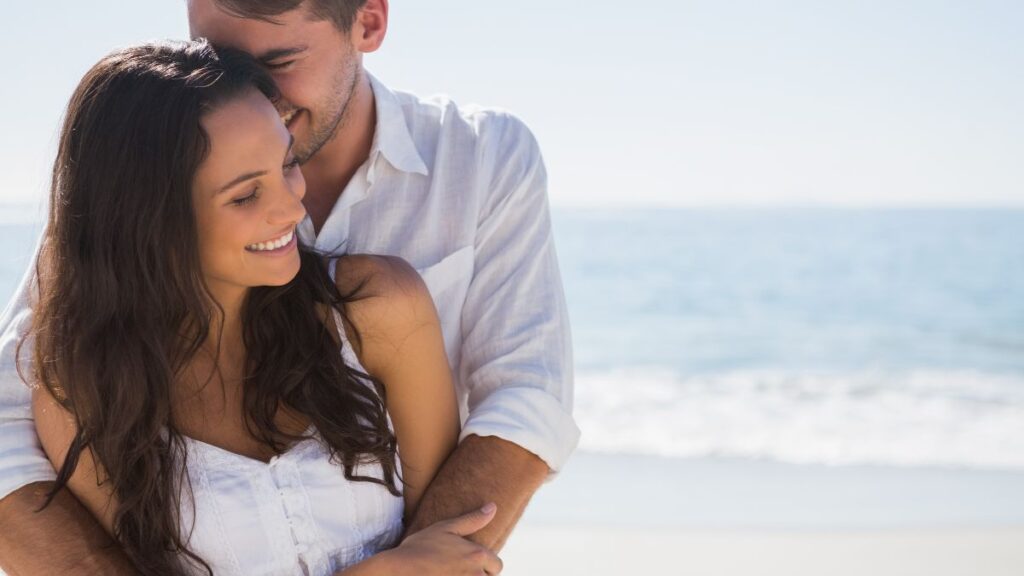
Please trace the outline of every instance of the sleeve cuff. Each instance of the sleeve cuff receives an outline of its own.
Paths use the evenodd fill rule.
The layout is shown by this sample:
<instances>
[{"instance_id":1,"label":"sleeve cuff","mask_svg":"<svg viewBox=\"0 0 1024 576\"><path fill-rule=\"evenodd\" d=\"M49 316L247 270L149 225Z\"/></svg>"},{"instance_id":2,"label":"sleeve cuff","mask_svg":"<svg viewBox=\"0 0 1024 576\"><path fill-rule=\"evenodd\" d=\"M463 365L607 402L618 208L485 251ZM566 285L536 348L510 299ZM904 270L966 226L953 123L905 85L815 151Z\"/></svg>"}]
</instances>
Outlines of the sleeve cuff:
<instances>
[{"instance_id":1,"label":"sleeve cuff","mask_svg":"<svg viewBox=\"0 0 1024 576\"><path fill-rule=\"evenodd\" d=\"M0 446L0 500L30 483L56 480L56 473L38 444L33 422L29 419L3 423L2 431L3 442Z\"/></svg>"},{"instance_id":2,"label":"sleeve cuff","mask_svg":"<svg viewBox=\"0 0 1024 576\"><path fill-rule=\"evenodd\" d=\"M498 437L518 445L542 459L552 471L548 481L563 467L579 442L580 432L573 418L554 397L540 389L520 387L506 387L494 391L471 411L459 437L460 442L470 435Z\"/></svg>"}]
</instances>

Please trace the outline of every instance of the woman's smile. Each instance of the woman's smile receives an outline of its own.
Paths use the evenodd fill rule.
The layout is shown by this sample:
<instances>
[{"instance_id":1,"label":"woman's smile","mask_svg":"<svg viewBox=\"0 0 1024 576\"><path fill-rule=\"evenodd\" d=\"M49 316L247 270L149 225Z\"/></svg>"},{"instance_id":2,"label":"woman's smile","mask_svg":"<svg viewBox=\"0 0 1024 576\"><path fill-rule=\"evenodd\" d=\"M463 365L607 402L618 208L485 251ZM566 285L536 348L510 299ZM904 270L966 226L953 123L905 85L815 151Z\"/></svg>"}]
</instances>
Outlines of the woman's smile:
<instances>
[{"instance_id":1,"label":"woman's smile","mask_svg":"<svg viewBox=\"0 0 1024 576\"><path fill-rule=\"evenodd\" d=\"M296 236L295 229L293 228L284 234L269 241L252 244L245 247L247 251L270 255L283 254L294 249L296 245Z\"/></svg>"}]
</instances>

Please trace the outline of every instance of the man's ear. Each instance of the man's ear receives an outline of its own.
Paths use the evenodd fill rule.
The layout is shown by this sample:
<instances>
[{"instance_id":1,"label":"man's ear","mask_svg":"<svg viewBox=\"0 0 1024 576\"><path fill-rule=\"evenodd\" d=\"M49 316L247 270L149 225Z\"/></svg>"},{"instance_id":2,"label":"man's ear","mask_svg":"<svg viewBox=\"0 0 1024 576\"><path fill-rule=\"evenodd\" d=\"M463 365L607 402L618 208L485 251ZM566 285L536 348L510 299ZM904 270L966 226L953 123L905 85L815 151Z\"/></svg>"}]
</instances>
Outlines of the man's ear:
<instances>
[{"instance_id":1,"label":"man's ear","mask_svg":"<svg viewBox=\"0 0 1024 576\"><path fill-rule=\"evenodd\" d=\"M365 4L358 11L351 32L352 41L359 52L367 53L376 51L382 45L387 29L389 5L388 0L366 0Z\"/></svg>"}]
</instances>

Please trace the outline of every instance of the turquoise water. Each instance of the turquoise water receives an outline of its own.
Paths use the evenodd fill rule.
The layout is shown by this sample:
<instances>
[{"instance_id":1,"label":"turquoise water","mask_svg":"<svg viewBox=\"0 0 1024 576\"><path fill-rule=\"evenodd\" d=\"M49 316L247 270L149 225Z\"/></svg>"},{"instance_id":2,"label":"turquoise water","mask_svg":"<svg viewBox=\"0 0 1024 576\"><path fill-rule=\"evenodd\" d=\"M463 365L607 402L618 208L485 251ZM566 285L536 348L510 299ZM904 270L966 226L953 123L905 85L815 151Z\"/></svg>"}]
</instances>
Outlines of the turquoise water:
<instances>
[{"instance_id":1,"label":"turquoise water","mask_svg":"<svg viewBox=\"0 0 1024 576\"><path fill-rule=\"evenodd\" d=\"M624 213L558 212L556 223L558 247L573 320L579 369L587 370L636 365L658 365L689 373L753 368L808 369L967 369L1024 374L1024 212L980 211L793 211L673 211Z\"/></svg>"}]
</instances>

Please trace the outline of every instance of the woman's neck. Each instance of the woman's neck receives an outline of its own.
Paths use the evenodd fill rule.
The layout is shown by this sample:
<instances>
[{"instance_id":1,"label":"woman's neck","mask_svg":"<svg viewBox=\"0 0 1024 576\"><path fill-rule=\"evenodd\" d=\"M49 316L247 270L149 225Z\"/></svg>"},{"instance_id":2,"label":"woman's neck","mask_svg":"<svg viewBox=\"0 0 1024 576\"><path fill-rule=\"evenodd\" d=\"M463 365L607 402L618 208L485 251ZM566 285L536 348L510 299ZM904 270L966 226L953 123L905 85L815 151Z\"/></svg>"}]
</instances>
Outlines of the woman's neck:
<instances>
[{"instance_id":1,"label":"woman's neck","mask_svg":"<svg viewBox=\"0 0 1024 576\"><path fill-rule=\"evenodd\" d=\"M221 417L228 412L227 398L232 397L244 371L246 357L244 346L241 312L245 291L241 292L242 297L226 298L211 287L213 301L208 333L197 353L190 358L174 389L175 401L183 414L204 413L204 417ZM178 421L187 429L191 426ZM201 406L193 404L200 401Z\"/></svg>"},{"instance_id":2,"label":"woman's neck","mask_svg":"<svg viewBox=\"0 0 1024 576\"><path fill-rule=\"evenodd\" d=\"M219 290L213 294L215 306L219 308L212 318L204 347L209 353L212 360L221 367L235 366L238 361L244 361L244 352L242 311L249 288L230 290Z\"/></svg>"}]
</instances>

